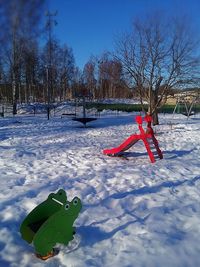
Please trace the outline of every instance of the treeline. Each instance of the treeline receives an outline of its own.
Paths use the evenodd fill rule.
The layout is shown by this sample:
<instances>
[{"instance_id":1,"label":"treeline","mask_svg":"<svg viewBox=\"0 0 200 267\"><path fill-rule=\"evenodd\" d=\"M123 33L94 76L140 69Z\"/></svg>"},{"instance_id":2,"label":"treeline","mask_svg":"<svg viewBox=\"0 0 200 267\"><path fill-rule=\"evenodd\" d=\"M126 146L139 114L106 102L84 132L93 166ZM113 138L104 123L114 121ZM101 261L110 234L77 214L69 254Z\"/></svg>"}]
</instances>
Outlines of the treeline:
<instances>
[{"instance_id":1,"label":"treeline","mask_svg":"<svg viewBox=\"0 0 200 267\"><path fill-rule=\"evenodd\" d=\"M110 59L104 55L99 59L93 59L87 62L82 72L75 64L75 61L72 49L65 45L61 45L57 40L52 40L51 44L52 54L52 62L50 67L48 64L48 41L43 47L39 47L37 42L31 43L26 40L26 45L21 47L20 56L17 60L13 75L12 70L12 65L7 64L1 64L0 96L1 100L6 99L7 102L12 102L14 97L19 103L26 102L48 102L48 93L51 102L64 100L73 98L81 94L85 94L93 99L114 98L131 98L134 94L128 87L123 77L122 67L120 63ZM13 95L13 81L15 86L15 95ZM17 55L19 55L19 51L17 51ZM3 55L1 58L5 58Z\"/></svg>"},{"instance_id":2,"label":"treeline","mask_svg":"<svg viewBox=\"0 0 200 267\"><path fill-rule=\"evenodd\" d=\"M93 98L118 97L131 97L131 92L123 79L122 70L122 65L116 60L110 59L108 55L104 55L99 58L89 60L82 72L76 65L72 48L65 44L61 44L54 35L54 29L56 17L54 14L47 13L45 17L46 2L43 0L1 0L0 11L0 24L1 28L0 39L0 101L12 102L16 107L16 103L33 101L46 102L62 101L66 99L73 98L77 95L84 93Z\"/></svg>"},{"instance_id":3,"label":"treeline","mask_svg":"<svg viewBox=\"0 0 200 267\"><path fill-rule=\"evenodd\" d=\"M48 43L43 46L45 47L38 47L38 43L31 44L26 41L26 46L20 47L23 49L15 67L14 74L14 80L11 66L2 65L1 74L0 97L5 98L11 103L14 97L19 102L39 101L46 102L48 97L48 92L50 95L50 101L67 99L65 98L71 95L72 88L75 81L76 69L72 49L65 45L61 45L56 41L52 41L52 65L48 66L48 49L47 51ZM15 88L15 95L13 95L13 81Z\"/></svg>"}]
</instances>

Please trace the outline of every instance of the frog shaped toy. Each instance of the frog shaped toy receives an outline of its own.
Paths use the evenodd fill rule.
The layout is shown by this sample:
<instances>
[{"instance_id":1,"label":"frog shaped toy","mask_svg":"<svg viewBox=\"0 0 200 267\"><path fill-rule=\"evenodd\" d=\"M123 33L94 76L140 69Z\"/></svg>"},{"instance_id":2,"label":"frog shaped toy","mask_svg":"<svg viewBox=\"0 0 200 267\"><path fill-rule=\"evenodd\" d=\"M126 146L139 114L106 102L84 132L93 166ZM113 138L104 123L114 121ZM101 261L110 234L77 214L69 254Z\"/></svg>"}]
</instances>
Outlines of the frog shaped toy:
<instances>
[{"instance_id":1,"label":"frog shaped toy","mask_svg":"<svg viewBox=\"0 0 200 267\"><path fill-rule=\"evenodd\" d=\"M36 207L25 219L20 227L20 231L23 239L24 239L29 243L33 242L37 256L44 260L54 255L54 251L53 248L57 242L66 245L72 240L75 233L75 228L72 226L77 217L82 207L81 200L76 196L71 202L67 201L67 197L65 191L61 189L55 194L51 193L46 200Z\"/></svg>"}]
</instances>

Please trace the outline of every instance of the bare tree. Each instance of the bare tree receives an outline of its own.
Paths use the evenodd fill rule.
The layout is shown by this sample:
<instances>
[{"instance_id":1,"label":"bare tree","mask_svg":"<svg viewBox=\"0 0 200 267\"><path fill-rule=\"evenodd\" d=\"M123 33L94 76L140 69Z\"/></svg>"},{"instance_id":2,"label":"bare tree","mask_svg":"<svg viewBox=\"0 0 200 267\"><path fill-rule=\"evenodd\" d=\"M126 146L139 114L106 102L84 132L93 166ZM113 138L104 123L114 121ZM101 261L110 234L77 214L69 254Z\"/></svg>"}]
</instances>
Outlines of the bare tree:
<instances>
[{"instance_id":1,"label":"bare tree","mask_svg":"<svg viewBox=\"0 0 200 267\"><path fill-rule=\"evenodd\" d=\"M71 89L74 78L75 72L75 62L73 53L72 49L67 46L68 45L64 45L59 48L58 55L57 59L58 59L57 65L58 73L58 83L59 87L58 92L60 100L65 99L68 97L70 98L72 94L71 93Z\"/></svg>"},{"instance_id":2,"label":"bare tree","mask_svg":"<svg viewBox=\"0 0 200 267\"><path fill-rule=\"evenodd\" d=\"M8 68L11 72L12 89L13 107L13 114L16 114L16 109L19 92L21 72L21 68L23 60L25 48L31 39L36 38L36 34L40 20L41 14L43 13L44 1L42 0L32 0L28 1L24 0L1 0L1 13L0 24L3 23L3 27L1 27L1 36L5 58Z\"/></svg>"},{"instance_id":3,"label":"bare tree","mask_svg":"<svg viewBox=\"0 0 200 267\"><path fill-rule=\"evenodd\" d=\"M95 77L95 69L96 65L95 61L91 59L92 60L90 60L85 64L83 72L84 82L89 91L92 96L92 98L96 98L96 91L97 79Z\"/></svg>"},{"instance_id":4,"label":"bare tree","mask_svg":"<svg viewBox=\"0 0 200 267\"><path fill-rule=\"evenodd\" d=\"M24 86L20 89L24 89L20 91L19 92L19 100L21 99L22 101L29 102L32 97L32 101L36 99L36 90L37 84L39 80L38 74L39 62L39 50L37 42L31 42L29 41L25 46L23 53L23 67L22 82Z\"/></svg>"},{"instance_id":5,"label":"bare tree","mask_svg":"<svg viewBox=\"0 0 200 267\"><path fill-rule=\"evenodd\" d=\"M102 55L98 60L98 84L99 94L101 98L107 98L126 97L127 95L127 86L123 78L122 65L122 63L118 60L116 60L116 58L111 57L110 53L107 52Z\"/></svg>"},{"instance_id":6,"label":"bare tree","mask_svg":"<svg viewBox=\"0 0 200 267\"><path fill-rule=\"evenodd\" d=\"M185 22L185 18L164 20L162 15L155 14L154 15L146 18L146 20L135 20L131 33L125 35L118 39L116 43L116 49L115 58L121 61L126 75L130 83L130 86L135 87L140 96L141 104L144 105L144 100L148 102L148 111L153 117L153 121L154 125L159 124L158 117L158 109L164 104L167 95L171 88L173 88L182 84L188 84L195 76L199 67L199 57L197 53L197 43L188 23Z\"/></svg>"},{"instance_id":7,"label":"bare tree","mask_svg":"<svg viewBox=\"0 0 200 267\"><path fill-rule=\"evenodd\" d=\"M49 93L50 101L55 101L56 99L60 99L60 101L68 96L69 98L71 94L71 87L74 80L75 70L75 62L73 53L72 49L65 44L63 45L60 44L59 41L52 37L51 40L51 67L52 68L48 67L49 73L49 82L51 85L49 88ZM42 50L40 64L41 62L41 67L43 71L42 75L44 81L46 78L46 73L49 60L49 54L48 49L49 45L48 41ZM46 97L47 100L47 94Z\"/></svg>"},{"instance_id":8,"label":"bare tree","mask_svg":"<svg viewBox=\"0 0 200 267\"><path fill-rule=\"evenodd\" d=\"M76 98L77 96L82 95L82 91L83 89L85 90L84 84L84 80L82 71L77 67L75 67L74 72L74 78L72 86L72 98Z\"/></svg>"}]
</instances>

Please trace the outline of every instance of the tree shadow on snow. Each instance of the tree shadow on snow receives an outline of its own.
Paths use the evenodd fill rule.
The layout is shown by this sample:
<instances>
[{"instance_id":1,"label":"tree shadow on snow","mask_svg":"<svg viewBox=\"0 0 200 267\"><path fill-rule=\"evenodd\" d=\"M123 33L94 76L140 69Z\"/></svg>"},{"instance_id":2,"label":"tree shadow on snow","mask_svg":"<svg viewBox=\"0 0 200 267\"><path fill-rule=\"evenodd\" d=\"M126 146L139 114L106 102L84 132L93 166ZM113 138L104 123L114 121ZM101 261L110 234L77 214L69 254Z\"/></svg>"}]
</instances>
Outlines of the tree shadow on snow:
<instances>
[{"instance_id":1,"label":"tree shadow on snow","mask_svg":"<svg viewBox=\"0 0 200 267\"><path fill-rule=\"evenodd\" d=\"M169 158L169 160L182 157L191 153L195 150L193 149L189 150L176 150L168 151L164 151L163 154L164 159L168 160Z\"/></svg>"},{"instance_id":2,"label":"tree shadow on snow","mask_svg":"<svg viewBox=\"0 0 200 267\"><path fill-rule=\"evenodd\" d=\"M130 195L134 196L150 194L157 193L161 191L162 189L167 188L175 188L184 184L186 184L189 186L194 186L196 181L200 180L200 174L199 176L195 176L195 177L191 179L187 179L175 181L167 181L157 185L149 186L145 186L140 188L134 189L130 191L122 192L115 193L100 201L100 203L96 203L92 205L86 205L84 206L86 209L92 207L96 207L100 205L102 206L112 199L117 199L117 200L125 198Z\"/></svg>"},{"instance_id":3,"label":"tree shadow on snow","mask_svg":"<svg viewBox=\"0 0 200 267\"><path fill-rule=\"evenodd\" d=\"M97 243L111 238L120 231L121 231L127 228L129 225L134 224L138 222L142 224L146 221L149 216L150 215L148 215L143 218L137 218L133 220L131 220L113 229L112 231L108 232L105 231L99 227L93 224L86 226L81 226L78 228L78 232L82 237L82 245L87 245L91 246ZM99 225L102 222L98 222Z\"/></svg>"},{"instance_id":4,"label":"tree shadow on snow","mask_svg":"<svg viewBox=\"0 0 200 267\"><path fill-rule=\"evenodd\" d=\"M104 231L101 227L95 225L99 225L104 224L110 219L105 219L101 221L96 222L86 226L82 226L78 227L77 231L81 236L82 241L81 242L83 246L91 246L99 242L112 238L116 234L121 231L125 230L128 226L137 223L144 224L150 215L150 214L146 215L144 218L140 218L128 212L134 219L127 222L115 228L109 232ZM175 181L167 181L157 185L153 186L146 186L127 192L123 192L115 193L104 199L98 204L85 206L87 208L101 205L102 206L112 199L117 199L117 200L125 198L130 195L134 196L141 195L156 193L160 191L165 188L175 188L184 184L186 184L189 186L195 186L195 182L200 180L200 175L191 179L187 179ZM173 244L180 240L184 239L184 232L173 228L170 232L166 234L166 238L165 239L168 244ZM122 214L119 219L124 216ZM161 233L164 235L166 233Z\"/></svg>"},{"instance_id":5,"label":"tree shadow on snow","mask_svg":"<svg viewBox=\"0 0 200 267\"><path fill-rule=\"evenodd\" d=\"M190 186L192 186L194 185L196 181L200 180L200 176L197 176L192 179L187 179L175 181L167 181L162 183L158 185L150 186L146 186L126 192L115 193L110 196L102 201L103 202L102 204L111 198L116 199L121 199L126 197L130 195L135 195L133 196L149 194L160 192L163 188L174 188L182 185L186 183Z\"/></svg>"}]
</instances>

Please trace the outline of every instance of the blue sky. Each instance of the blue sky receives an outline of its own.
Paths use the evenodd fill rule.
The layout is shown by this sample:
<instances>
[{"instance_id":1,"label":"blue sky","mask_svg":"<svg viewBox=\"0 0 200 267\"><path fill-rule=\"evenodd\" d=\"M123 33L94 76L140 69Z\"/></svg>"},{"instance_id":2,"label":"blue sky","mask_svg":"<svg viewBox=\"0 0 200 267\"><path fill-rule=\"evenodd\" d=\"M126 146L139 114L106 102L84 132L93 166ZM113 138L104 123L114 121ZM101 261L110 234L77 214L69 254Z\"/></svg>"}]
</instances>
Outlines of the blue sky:
<instances>
[{"instance_id":1,"label":"blue sky","mask_svg":"<svg viewBox=\"0 0 200 267\"><path fill-rule=\"evenodd\" d=\"M146 14L154 11L161 10L162 12L175 15L180 14L188 15L194 22L198 28L200 33L200 0L49 0L49 7L50 12L58 11L56 18L57 24L53 31L57 38L63 43L67 43L73 50L76 62L77 65L82 69L84 65L89 59L91 55L100 55L107 50L111 51L114 46L114 37L121 33L130 30L131 24L134 19L139 16L140 18Z\"/></svg>"}]
</instances>

